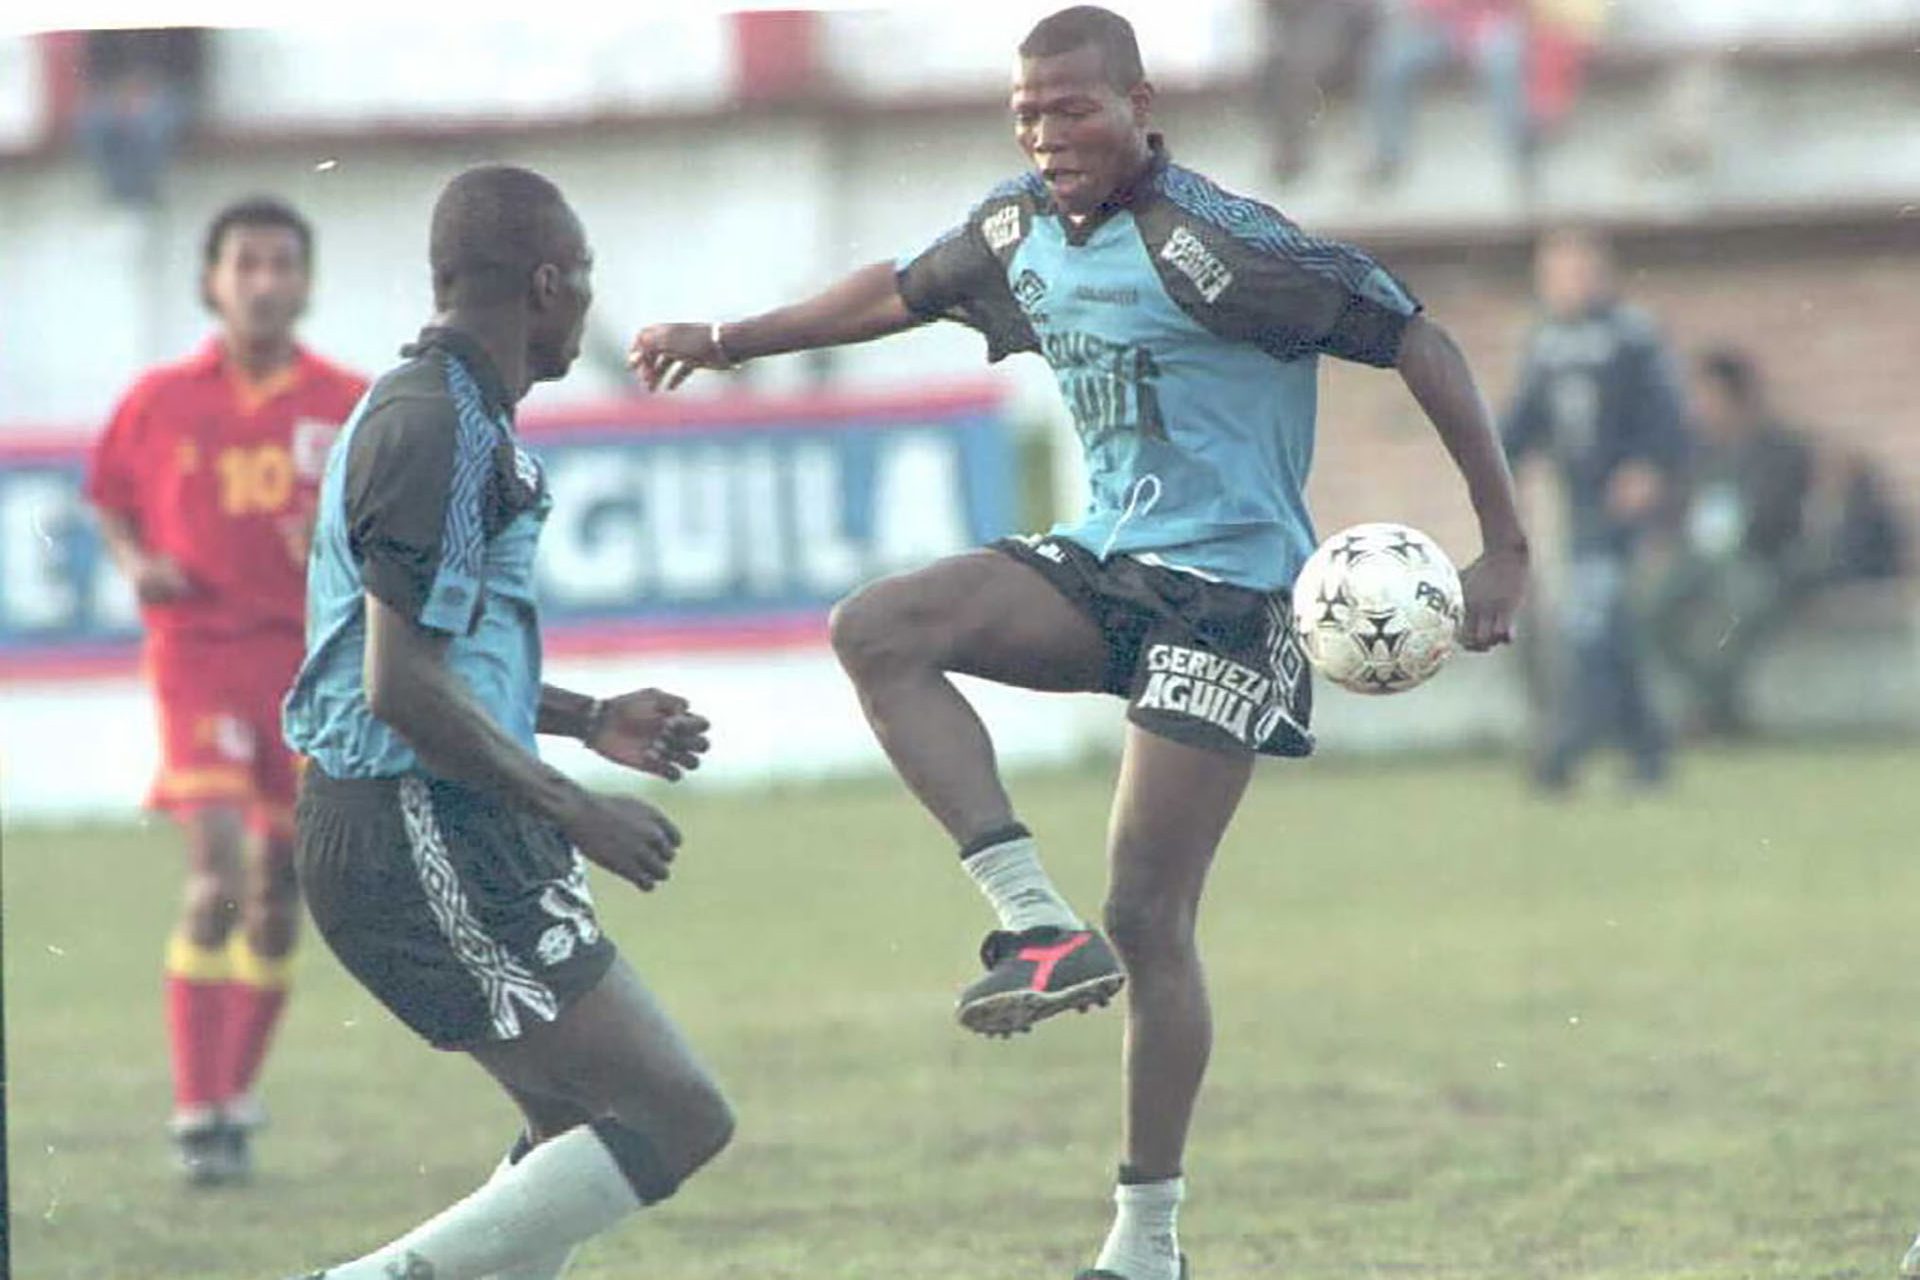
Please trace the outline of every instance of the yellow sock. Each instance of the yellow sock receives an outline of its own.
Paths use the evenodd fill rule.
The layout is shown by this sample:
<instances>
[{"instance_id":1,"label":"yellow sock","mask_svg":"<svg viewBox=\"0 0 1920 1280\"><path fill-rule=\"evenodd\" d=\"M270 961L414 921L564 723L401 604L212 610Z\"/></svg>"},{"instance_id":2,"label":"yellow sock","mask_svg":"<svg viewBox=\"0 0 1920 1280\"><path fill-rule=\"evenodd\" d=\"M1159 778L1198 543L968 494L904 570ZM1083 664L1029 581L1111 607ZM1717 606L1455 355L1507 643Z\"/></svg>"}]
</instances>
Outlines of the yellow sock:
<instances>
[{"instance_id":1,"label":"yellow sock","mask_svg":"<svg viewBox=\"0 0 1920 1280\"><path fill-rule=\"evenodd\" d=\"M230 980L233 975L230 947L231 941L209 947L196 943L184 932L176 932L169 941L165 961L166 972L171 976L194 983L216 983Z\"/></svg>"},{"instance_id":2,"label":"yellow sock","mask_svg":"<svg viewBox=\"0 0 1920 1280\"><path fill-rule=\"evenodd\" d=\"M237 928L229 938L226 949L226 959L231 980L265 990L284 990L290 985L293 960L292 950L278 957L261 956L252 946L244 931Z\"/></svg>"}]
</instances>

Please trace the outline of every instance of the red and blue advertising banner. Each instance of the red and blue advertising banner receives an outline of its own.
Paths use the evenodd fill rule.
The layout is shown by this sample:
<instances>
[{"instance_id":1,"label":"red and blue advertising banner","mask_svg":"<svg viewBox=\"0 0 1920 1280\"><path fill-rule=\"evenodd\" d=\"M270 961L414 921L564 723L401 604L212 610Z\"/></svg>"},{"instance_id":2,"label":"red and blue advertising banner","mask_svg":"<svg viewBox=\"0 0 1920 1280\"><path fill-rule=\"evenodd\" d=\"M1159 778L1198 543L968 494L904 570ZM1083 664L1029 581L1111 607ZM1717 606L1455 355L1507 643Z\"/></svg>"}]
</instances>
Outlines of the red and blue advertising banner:
<instances>
[{"instance_id":1,"label":"red and blue advertising banner","mask_svg":"<svg viewBox=\"0 0 1920 1280\"><path fill-rule=\"evenodd\" d=\"M525 415L521 435L546 466L555 504L542 539L539 568L544 629L551 653L779 647L820 641L831 604L861 583L1009 533L1014 515L1014 451L1002 396L989 386L907 394L694 400L651 398ZM137 622L129 593L103 550L81 488L89 439L84 433L0 432L0 678L33 679L131 672L138 662Z\"/></svg>"}]
</instances>

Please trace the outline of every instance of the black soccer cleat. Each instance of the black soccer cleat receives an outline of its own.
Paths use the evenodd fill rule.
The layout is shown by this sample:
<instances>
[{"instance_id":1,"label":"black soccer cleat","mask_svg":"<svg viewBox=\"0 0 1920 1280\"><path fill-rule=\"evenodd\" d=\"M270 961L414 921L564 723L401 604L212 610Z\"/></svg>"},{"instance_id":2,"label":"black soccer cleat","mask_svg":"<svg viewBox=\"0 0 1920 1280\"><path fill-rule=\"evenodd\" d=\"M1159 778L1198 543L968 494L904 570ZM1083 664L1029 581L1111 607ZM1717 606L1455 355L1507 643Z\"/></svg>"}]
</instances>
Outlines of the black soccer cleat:
<instances>
[{"instance_id":1,"label":"black soccer cleat","mask_svg":"<svg viewBox=\"0 0 1920 1280\"><path fill-rule=\"evenodd\" d=\"M226 1163L226 1181L230 1183L242 1183L252 1180L253 1162L250 1147L250 1127L228 1121L220 1125L220 1139L223 1146Z\"/></svg>"},{"instance_id":2,"label":"black soccer cleat","mask_svg":"<svg viewBox=\"0 0 1920 1280\"><path fill-rule=\"evenodd\" d=\"M245 1150L236 1155L229 1126L216 1118L189 1124L173 1124L170 1129L175 1165L189 1186L203 1188L228 1184L245 1178Z\"/></svg>"},{"instance_id":3,"label":"black soccer cleat","mask_svg":"<svg viewBox=\"0 0 1920 1280\"><path fill-rule=\"evenodd\" d=\"M1076 1275L1075 1280L1128 1280L1116 1272L1095 1268L1081 1271ZM1189 1265L1187 1255L1182 1252L1179 1257L1179 1280L1189 1280Z\"/></svg>"},{"instance_id":4,"label":"black soccer cleat","mask_svg":"<svg viewBox=\"0 0 1920 1280\"><path fill-rule=\"evenodd\" d=\"M982 1035L1006 1037L1030 1030L1035 1023L1067 1010L1083 1011L1108 1004L1125 984L1125 974L1107 942L1094 930L1042 926L1019 932L997 931L988 934L981 947L981 959L988 972L962 992L956 1014L961 1026Z\"/></svg>"}]
</instances>

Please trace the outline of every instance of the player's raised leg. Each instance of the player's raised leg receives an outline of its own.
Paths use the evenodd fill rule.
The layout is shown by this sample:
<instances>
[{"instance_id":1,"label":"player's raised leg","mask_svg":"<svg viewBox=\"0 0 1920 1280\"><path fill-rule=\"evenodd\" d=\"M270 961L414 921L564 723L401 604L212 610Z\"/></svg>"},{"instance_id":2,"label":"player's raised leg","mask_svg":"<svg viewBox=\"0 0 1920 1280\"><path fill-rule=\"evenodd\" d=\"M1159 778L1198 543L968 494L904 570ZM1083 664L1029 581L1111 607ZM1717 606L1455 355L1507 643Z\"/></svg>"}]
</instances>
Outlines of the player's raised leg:
<instances>
[{"instance_id":1,"label":"player's raised leg","mask_svg":"<svg viewBox=\"0 0 1920 1280\"><path fill-rule=\"evenodd\" d=\"M991 550L950 557L924 569L877 581L842 603L833 614L831 640L856 689L869 722L900 776L957 844L966 870L997 912L999 924L981 947L986 974L962 993L957 1013L962 1024L984 1034L1013 1034L1054 1013L1107 1002L1124 981L1111 952L1054 887L1040 862L1031 832L1018 822L998 772L992 743L977 713L948 677L954 671L1038 691L1092 691L1103 687L1107 642L1091 619L1039 573L1002 552Z\"/></svg>"},{"instance_id":2,"label":"player's raised leg","mask_svg":"<svg viewBox=\"0 0 1920 1280\"><path fill-rule=\"evenodd\" d=\"M1111 881L1105 916L1109 934L1127 969L1129 995L1123 1056L1124 1136L1113 1226L1090 1276L1115 1276L1130 1280L1175 1280L1182 1270L1175 1220L1184 1190L1182 1157L1193 1110L1210 1054L1212 1035L1210 1004L1194 935L1198 908L1215 851L1250 779L1253 753L1189 746L1130 724L1109 834Z\"/></svg>"},{"instance_id":3,"label":"player's raised leg","mask_svg":"<svg viewBox=\"0 0 1920 1280\"><path fill-rule=\"evenodd\" d=\"M187 873L178 920L167 950L164 985L174 1096L170 1129L179 1168L191 1185L212 1185L241 1176L225 1131L223 1108L227 1096L224 1063L228 985L232 976L229 948L243 878L244 810L236 803L205 803L175 810L187 845Z\"/></svg>"}]
</instances>

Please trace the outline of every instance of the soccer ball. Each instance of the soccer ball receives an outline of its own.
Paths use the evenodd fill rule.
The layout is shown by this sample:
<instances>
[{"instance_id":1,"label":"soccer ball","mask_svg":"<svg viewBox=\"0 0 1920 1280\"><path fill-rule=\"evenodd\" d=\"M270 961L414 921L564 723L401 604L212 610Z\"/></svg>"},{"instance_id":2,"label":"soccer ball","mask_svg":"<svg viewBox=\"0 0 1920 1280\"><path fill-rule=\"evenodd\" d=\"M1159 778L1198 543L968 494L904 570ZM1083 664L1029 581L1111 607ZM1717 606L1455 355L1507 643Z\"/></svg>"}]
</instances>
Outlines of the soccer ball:
<instances>
[{"instance_id":1,"label":"soccer ball","mask_svg":"<svg viewBox=\"0 0 1920 1280\"><path fill-rule=\"evenodd\" d=\"M1341 687L1364 694L1388 694L1413 688L1433 676L1451 655L1464 606L1459 573L1441 548L1429 536L1401 523L1366 523L1347 528L1324 541L1307 560L1294 583L1291 596L1296 626L1305 652L1313 667Z\"/></svg>"}]
</instances>

